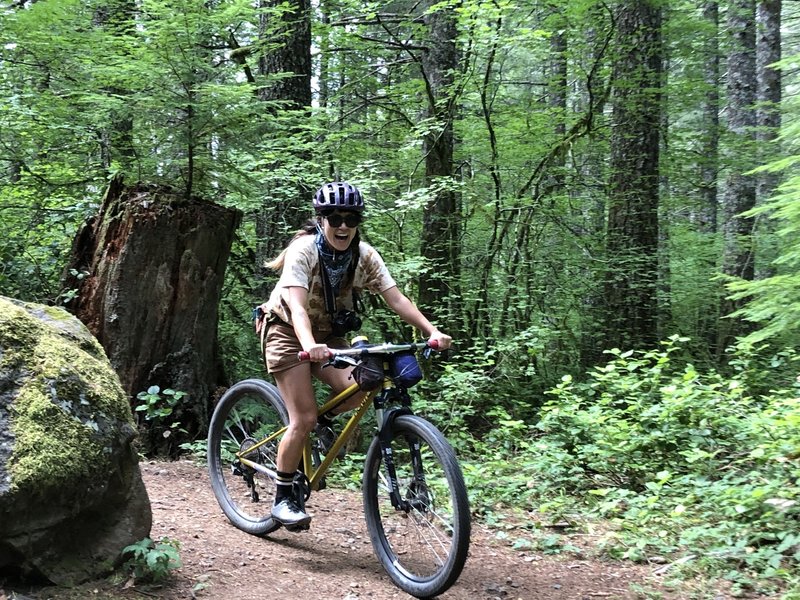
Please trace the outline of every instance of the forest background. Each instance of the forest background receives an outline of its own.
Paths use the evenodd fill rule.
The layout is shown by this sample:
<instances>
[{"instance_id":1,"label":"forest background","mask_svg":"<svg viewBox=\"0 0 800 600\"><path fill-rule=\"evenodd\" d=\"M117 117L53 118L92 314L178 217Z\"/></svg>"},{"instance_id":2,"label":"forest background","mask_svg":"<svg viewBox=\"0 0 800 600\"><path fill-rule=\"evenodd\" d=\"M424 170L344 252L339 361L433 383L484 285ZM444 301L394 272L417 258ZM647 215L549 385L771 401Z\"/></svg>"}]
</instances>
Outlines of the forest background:
<instances>
[{"instance_id":1,"label":"forest background","mask_svg":"<svg viewBox=\"0 0 800 600\"><path fill-rule=\"evenodd\" d=\"M169 185L177 195L241 210L215 323L226 381L263 374L249 313L276 281L261 265L280 250L307 215L312 192L326 180L348 179L364 191L369 209L361 235L380 250L405 292L457 339L456 350L419 389L419 408L445 431L462 456L476 516L501 529L514 510L579 527L597 518L613 524L597 549L613 557L677 564L670 572L728 578L735 592L776 590L797 595L800 558L800 414L797 352L800 316L800 180L796 174L797 88L800 6L775 0L571 0L399 2L228 0L14 0L0 4L0 213L2 220L0 294L70 307L90 273L68 268L73 240L85 220L96 216L109 180ZM410 337L374 302L366 328L373 339ZM533 542L547 553L566 549L531 520ZM198 402L156 389L147 402ZM182 445L197 450L201 437Z\"/></svg>"}]
</instances>

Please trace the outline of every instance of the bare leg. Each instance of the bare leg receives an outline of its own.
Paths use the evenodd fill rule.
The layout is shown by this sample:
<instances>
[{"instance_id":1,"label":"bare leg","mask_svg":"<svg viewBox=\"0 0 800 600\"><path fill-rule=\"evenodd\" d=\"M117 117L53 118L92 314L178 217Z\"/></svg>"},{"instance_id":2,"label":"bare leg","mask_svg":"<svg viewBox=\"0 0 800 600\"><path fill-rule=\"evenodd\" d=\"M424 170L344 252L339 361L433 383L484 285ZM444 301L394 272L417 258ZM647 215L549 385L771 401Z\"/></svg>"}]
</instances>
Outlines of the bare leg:
<instances>
[{"instance_id":1,"label":"bare leg","mask_svg":"<svg viewBox=\"0 0 800 600\"><path fill-rule=\"evenodd\" d=\"M297 470L301 459L305 440L316 424L317 406L315 399L311 376L311 366L306 362L290 369L274 374L276 382L289 414L289 426L279 445L277 461L278 470L285 472L293 472Z\"/></svg>"},{"instance_id":2,"label":"bare leg","mask_svg":"<svg viewBox=\"0 0 800 600\"><path fill-rule=\"evenodd\" d=\"M343 391L356 382L351 376L352 369L340 369L328 368L324 369L318 364L312 365L312 374L331 388L332 393L331 397ZM356 394L335 410L339 413L356 408L360 404L366 394L362 392Z\"/></svg>"}]
</instances>

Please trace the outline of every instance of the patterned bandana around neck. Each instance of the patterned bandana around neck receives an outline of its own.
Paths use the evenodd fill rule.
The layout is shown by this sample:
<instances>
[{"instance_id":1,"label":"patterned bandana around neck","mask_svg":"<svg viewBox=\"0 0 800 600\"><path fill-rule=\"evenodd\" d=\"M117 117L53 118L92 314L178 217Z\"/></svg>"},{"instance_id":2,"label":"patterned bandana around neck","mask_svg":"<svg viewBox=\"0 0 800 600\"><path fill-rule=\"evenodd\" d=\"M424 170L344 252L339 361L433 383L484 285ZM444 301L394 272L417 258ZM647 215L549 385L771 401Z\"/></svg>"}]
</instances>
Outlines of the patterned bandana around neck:
<instances>
[{"instance_id":1,"label":"patterned bandana around neck","mask_svg":"<svg viewBox=\"0 0 800 600\"><path fill-rule=\"evenodd\" d=\"M325 239L321 228L317 225L316 243L322 262L323 268L325 268L331 285L334 296L338 296L340 286L343 282L345 278L352 259L352 252L350 248L342 253L329 246Z\"/></svg>"}]
</instances>

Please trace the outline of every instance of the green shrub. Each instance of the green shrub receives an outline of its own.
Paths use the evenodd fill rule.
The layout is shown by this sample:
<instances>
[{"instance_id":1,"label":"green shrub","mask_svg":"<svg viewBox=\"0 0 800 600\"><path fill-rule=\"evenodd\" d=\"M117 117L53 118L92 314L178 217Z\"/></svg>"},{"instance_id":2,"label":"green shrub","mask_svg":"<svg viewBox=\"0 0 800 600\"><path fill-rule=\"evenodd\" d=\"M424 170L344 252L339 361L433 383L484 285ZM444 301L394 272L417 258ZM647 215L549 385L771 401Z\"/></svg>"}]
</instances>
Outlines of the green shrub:
<instances>
[{"instance_id":1,"label":"green shrub","mask_svg":"<svg viewBox=\"0 0 800 600\"><path fill-rule=\"evenodd\" d=\"M163 581L168 578L171 570L180 568L182 564L179 554L180 545L178 541L163 538L158 543L149 538L144 539L123 549L123 557L127 557L124 567L128 570L137 581L156 583Z\"/></svg>"},{"instance_id":2,"label":"green shrub","mask_svg":"<svg viewBox=\"0 0 800 600\"><path fill-rule=\"evenodd\" d=\"M474 509L486 522L503 528L504 515L512 506L528 513L541 512L549 522L603 519L612 526L599 545L611 557L642 561L656 558L676 564L671 573L693 570L730 579L734 589L770 586L776 580L790 586L800 563L800 407L796 352L784 351L768 356L763 351L742 346L729 363L732 376L697 368L684 359L683 340L676 337L664 342L659 350L634 352L613 351L611 362L590 372L584 382L566 376L549 394L536 422L521 418L498 401L480 415L494 426L470 444L472 460L462 454L462 465Z\"/></svg>"},{"instance_id":3,"label":"green shrub","mask_svg":"<svg viewBox=\"0 0 800 600\"><path fill-rule=\"evenodd\" d=\"M615 359L592 372L588 383L576 383L568 376L555 388L534 429L537 436L535 464L528 464L539 480L536 490L552 510L565 502L564 497L580 499L598 516L614 520L618 528L605 541L605 549L614 556L637 559L680 552L698 557L692 562L741 582L755 576L785 578L800 565L800 464L800 406L796 382L773 380L774 389L770 395L753 396L748 380L764 381L740 368L741 378L727 380L713 370L702 374L691 365L672 360L682 340L673 337L658 352L614 352ZM790 352L780 359L796 365L796 357Z\"/></svg>"}]
</instances>

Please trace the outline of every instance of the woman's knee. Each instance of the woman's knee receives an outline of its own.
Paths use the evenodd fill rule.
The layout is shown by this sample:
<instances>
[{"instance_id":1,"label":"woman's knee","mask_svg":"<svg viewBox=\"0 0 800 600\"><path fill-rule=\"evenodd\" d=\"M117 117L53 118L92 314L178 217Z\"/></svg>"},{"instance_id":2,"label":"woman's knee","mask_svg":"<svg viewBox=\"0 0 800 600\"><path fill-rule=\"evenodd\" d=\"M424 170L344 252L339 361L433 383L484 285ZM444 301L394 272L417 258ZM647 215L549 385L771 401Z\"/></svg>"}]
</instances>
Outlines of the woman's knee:
<instances>
[{"instance_id":1,"label":"woman's knee","mask_svg":"<svg viewBox=\"0 0 800 600\"><path fill-rule=\"evenodd\" d=\"M306 435L313 430L317 422L317 415L315 410L313 413L309 412L309 413L296 414L290 417L290 427L294 428L299 433Z\"/></svg>"}]
</instances>

